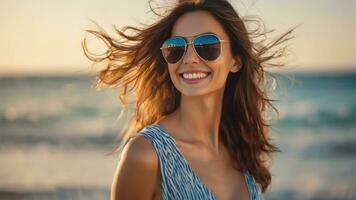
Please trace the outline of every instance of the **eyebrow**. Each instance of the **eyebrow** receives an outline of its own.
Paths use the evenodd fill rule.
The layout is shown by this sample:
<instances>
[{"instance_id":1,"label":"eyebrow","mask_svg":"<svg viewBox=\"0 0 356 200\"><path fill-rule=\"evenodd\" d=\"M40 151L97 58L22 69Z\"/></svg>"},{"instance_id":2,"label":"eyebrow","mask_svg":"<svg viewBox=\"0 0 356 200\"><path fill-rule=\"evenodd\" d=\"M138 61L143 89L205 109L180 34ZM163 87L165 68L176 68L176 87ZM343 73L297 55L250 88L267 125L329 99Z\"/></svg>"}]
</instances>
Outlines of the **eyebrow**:
<instances>
[{"instance_id":1,"label":"eyebrow","mask_svg":"<svg viewBox=\"0 0 356 200\"><path fill-rule=\"evenodd\" d=\"M196 35L185 37L177 35L173 35L170 37L182 37L186 39L191 38L197 37L197 36L206 34L210 34L219 35L217 33L211 32L203 32L205 33L200 33Z\"/></svg>"}]
</instances>

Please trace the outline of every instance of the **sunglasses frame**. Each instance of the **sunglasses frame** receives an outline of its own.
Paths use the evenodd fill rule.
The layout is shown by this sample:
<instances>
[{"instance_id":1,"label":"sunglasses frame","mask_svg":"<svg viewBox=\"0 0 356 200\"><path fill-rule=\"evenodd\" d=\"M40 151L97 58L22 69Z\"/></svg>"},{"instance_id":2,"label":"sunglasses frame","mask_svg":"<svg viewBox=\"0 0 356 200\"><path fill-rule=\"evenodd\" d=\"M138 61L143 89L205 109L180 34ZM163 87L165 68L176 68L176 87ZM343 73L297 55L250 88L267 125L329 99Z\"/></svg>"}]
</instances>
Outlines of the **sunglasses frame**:
<instances>
[{"instance_id":1,"label":"sunglasses frame","mask_svg":"<svg viewBox=\"0 0 356 200\"><path fill-rule=\"evenodd\" d=\"M192 37L194 38L190 41L192 42L187 42L187 39L184 37L178 36L172 37L164 41L162 45L167 41L174 38L182 38L185 42L185 46L184 52L180 59L177 62L173 63L168 62L163 54L162 50L165 48L161 47L160 49L163 57L167 63L171 64L175 64L182 60L182 58L184 58L186 54L188 46L191 44L197 56L204 61L209 62L209 61L213 61L215 60L220 56L222 48L222 42L230 42L230 40L223 40L219 38L220 37L215 34L211 33L206 33L204 34L199 35ZM211 35L217 38L219 42L220 48L220 52L218 57L213 60L207 60L201 57L195 48L195 45L193 44L196 39L202 36L208 36Z\"/></svg>"}]
</instances>

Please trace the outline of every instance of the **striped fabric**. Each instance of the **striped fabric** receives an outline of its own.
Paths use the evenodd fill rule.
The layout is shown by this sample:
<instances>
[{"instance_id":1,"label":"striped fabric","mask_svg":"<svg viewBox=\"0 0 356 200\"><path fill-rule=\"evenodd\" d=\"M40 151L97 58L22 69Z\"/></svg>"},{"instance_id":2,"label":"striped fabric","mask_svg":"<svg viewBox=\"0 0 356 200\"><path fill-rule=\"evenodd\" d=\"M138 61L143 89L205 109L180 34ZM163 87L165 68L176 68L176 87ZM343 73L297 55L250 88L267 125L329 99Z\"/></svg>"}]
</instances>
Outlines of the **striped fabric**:
<instances>
[{"instance_id":1,"label":"striped fabric","mask_svg":"<svg viewBox=\"0 0 356 200\"><path fill-rule=\"evenodd\" d=\"M207 188L191 168L183 155L179 150L174 139L166 132L164 128L156 124L144 126L144 128L137 134L150 140L152 143L157 153L160 164L161 176L162 200L217 200L213 193ZM263 200L260 189L257 185L253 177L246 171L244 175L250 196L250 200Z\"/></svg>"}]
</instances>

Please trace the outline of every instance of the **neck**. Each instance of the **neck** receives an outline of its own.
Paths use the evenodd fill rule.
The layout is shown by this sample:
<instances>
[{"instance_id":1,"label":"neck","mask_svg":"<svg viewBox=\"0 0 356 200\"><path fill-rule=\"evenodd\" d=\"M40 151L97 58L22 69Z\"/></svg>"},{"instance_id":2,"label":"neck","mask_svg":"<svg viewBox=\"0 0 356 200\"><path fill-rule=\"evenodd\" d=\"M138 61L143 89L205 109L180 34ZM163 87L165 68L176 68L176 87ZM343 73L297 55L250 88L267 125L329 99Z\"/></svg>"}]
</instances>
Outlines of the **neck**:
<instances>
[{"instance_id":1,"label":"neck","mask_svg":"<svg viewBox=\"0 0 356 200\"><path fill-rule=\"evenodd\" d=\"M214 150L219 151L219 127L222 109L223 91L214 93L204 96L186 96L182 95L181 100L180 106L177 111L177 116L178 126L182 133L181 137L194 142L202 144L214 149Z\"/></svg>"}]
</instances>

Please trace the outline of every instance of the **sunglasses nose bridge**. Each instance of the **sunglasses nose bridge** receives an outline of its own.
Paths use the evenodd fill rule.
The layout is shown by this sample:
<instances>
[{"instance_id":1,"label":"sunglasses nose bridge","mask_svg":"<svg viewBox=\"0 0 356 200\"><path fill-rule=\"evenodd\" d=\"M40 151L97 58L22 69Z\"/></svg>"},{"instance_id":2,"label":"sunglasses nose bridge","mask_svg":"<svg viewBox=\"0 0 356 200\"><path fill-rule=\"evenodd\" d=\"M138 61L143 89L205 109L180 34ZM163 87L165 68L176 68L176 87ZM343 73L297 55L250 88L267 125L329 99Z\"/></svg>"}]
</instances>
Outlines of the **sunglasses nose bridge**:
<instances>
[{"instance_id":1,"label":"sunglasses nose bridge","mask_svg":"<svg viewBox=\"0 0 356 200\"><path fill-rule=\"evenodd\" d=\"M195 49L192 41L188 42L186 42L186 48L185 52L183 56L183 61L186 62L197 62L199 59L200 58Z\"/></svg>"}]
</instances>

